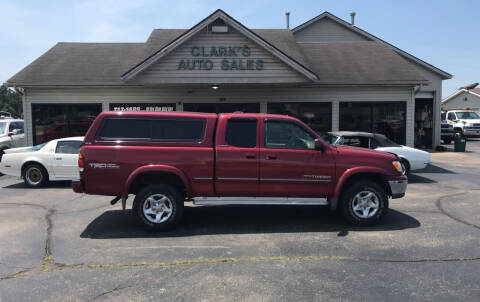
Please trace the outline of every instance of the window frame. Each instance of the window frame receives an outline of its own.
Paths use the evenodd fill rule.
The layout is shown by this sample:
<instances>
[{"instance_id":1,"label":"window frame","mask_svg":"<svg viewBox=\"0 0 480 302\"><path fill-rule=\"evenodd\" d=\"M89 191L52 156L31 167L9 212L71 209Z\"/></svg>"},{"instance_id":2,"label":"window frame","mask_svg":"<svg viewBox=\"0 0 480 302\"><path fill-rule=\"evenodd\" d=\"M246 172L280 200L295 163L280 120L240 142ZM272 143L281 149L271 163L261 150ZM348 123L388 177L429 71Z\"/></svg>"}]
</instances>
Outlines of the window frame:
<instances>
[{"instance_id":1,"label":"window frame","mask_svg":"<svg viewBox=\"0 0 480 302\"><path fill-rule=\"evenodd\" d=\"M116 117L107 117L102 120L102 123L95 135L95 140L101 142L110 142L114 141L127 142L150 142L183 143L199 143L204 141L206 136L206 130L207 120L203 118L164 118L166 117L157 118L147 117L149 118L139 117ZM200 121L202 124L202 137L199 139L153 139L152 125L152 121L157 121L159 120L179 120ZM149 137L145 138L124 138L102 137L101 134L109 120L147 120L149 125Z\"/></svg>"},{"instance_id":2,"label":"window frame","mask_svg":"<svg viewBox=\"0 0 480 302\"><path fill-rule=\"evenodd\" d=\"M73 155L78 153L62 153L58 152L59 146L62 143L74 143L79 142L80 144L79 153L80 151L80 149L83 142L82 141L70 140L63 140L61 141L57 141L55 148L55 154L68 154Z\"/></svg>"},{"instance_id":3,"label":"window frame","mask_svg":"<svg viewBox=\"0 0 480 302\"><path fill-rule=\"evenodd\" d=\"M263 122L263 147L267 149L291 150L313 151L315 151L315 146L313 149L297 148L281 148L269 147L267 144L267 123L270 122L282 122L292 124L296 126L305 131L309 135L313 138L314 143L315 145L315 141L319 137L313 133L309 129L305 127L301 124L293 120L288 119L276 118L265 118Z\"/></svg>"}]
</instances>

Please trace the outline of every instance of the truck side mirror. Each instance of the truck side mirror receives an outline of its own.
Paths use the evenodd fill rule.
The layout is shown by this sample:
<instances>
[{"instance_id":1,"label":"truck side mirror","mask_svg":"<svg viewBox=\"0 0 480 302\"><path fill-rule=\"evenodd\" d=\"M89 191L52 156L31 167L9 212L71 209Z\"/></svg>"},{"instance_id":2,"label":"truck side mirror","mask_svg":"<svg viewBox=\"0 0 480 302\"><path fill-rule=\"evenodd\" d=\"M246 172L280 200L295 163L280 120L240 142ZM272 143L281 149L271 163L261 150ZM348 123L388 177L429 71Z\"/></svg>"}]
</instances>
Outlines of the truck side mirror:
<instances>
[{"instance_id":1,"label":"truck side mirror","mask_svg":"<svg viewBox=\"0 0 480 302\"><path fill-rule=\"evenodd\" d=\"M20 132L19 131L18 129L13 129L15 130L9 131L8 135L11 136L16 135Z\"/></svg>"},{"instance_id":2,"label":"truck side mirror","mask_svg":"<svg viewBox=\"0 0 480 302\"><path fill-rule=\"evenodd\" d=\"M316 139L315 140L315 150L325 151L323 150L325 150L325 146L322 140L318 138Z\"/></svg>"}]
</instances>

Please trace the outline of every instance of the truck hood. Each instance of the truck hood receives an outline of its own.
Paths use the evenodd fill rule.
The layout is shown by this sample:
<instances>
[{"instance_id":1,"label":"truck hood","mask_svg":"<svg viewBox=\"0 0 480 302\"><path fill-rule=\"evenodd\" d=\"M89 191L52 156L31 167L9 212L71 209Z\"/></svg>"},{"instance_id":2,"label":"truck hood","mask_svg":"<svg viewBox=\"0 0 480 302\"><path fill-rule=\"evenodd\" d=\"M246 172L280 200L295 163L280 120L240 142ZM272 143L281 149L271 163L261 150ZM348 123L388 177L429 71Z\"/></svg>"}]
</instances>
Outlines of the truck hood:
<instances>
[{"instance_id":1,"label":"truck hood","mask_svg":"<svg viewBox=\"0 0 480 302\"><path fill-rule=\"evenodd\" d=\"M389 175L398 176L402 174L396 171L392 163L394 161L398 159L395 155L385 152L368 149L364 148L354 147L342 145L337 145L336 147L338 154L336 161L337 168L339 168L339 171L343 171L347 170L351 168L360 167L373 167L382 170L384 175Z\"/></svg>"},{"instance_id":2,"label":"truck hood","mask_svg":"<svg viewBox=\"0 0 480 302\"><path fill-rule=\"evenodd\" d=\"M371 158L381 160L393 161L397 159L395 155L388 153L380 151L368 149L366 148L355 147L343 145L336 145L337 149L338 152L343 156L348 156L346 157L352 156L355 158L364 158L364 157L369 159Z\"/></svg>"},{"instance_id":3,"label":"truck hood","mask_svg":"<svg viewBox=\"0 0 480 302\"><path fill-rule=\"evenodd\" d=\"M475 123L480 123L480 119L461 119L459 120L461 123L466 122L470 124Z\"/></svg>"}]
</instances>

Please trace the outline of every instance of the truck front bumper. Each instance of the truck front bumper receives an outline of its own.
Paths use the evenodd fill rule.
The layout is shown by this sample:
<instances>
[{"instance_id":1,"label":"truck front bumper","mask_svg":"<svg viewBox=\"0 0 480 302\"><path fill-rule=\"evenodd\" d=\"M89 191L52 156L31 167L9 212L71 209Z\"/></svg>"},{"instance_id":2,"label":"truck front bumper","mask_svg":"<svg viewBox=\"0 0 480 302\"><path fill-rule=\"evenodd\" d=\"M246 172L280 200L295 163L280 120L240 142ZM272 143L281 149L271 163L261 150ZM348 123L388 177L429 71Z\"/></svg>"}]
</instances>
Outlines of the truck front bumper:
<instances>
[{"instance_id":1,"label":"truck front bumper","mask_svg":"<svg viewBox=\"0 0 480 302\"><path fill-rule=\"evenodd\" d=\"M83 185L81 181L82 180L72 180L72 188L75 193L84 193L84 190Z\"/></svg>"},{"instance_id":2,"label":"truck front bumper","mask_svg":"<svg viewBox=\"0 0 480 302\"><path fill-rule=\"evenodd\" d=\"M404 177L388 181L391 191L392 195L392 199L400 198L404 196L407 187L408 181L407 177L404 176Z\"/></svg>"},{"instance_id":3,"label":"truck front bumper","mask_svg":"<svg viewBox=\"0 0 480 302\"><path fill-rule=\"evenodd\" d=\"M469 128L464 128L463 133L463 135L470 137L480 137L480 128L473 128L467 129Z\"/></svg>"}]
</instances>

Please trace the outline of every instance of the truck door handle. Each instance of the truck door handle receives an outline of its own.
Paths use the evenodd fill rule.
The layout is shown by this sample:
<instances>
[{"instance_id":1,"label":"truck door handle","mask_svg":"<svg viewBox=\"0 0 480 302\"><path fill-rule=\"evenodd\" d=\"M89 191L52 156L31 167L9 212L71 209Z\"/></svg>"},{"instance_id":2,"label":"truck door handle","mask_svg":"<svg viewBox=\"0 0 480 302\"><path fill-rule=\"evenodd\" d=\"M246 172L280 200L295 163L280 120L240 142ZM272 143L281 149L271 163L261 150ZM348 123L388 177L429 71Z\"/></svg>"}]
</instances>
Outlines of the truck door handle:
<instances>
[{"instance_id":1,"label":"truck door handle","mask_svg":"<svg viewBox=\"0 0 480 302\"><path fill-rule=\"evenodd\" d=\"M273 160L277 159L277 155L272 154L268 154L266 157L267 160Z\"/></svg>"},{"instance_id":2,"label":"truck door handle","mask_svg":"<svg viewBox=\"0 0 480 302\"><path fill-rule=\"evenodd\" d=\"M244 156L248 159L255 159L256 158L255 154L251 153L248 153Z\"/></svg>"},{"instance_id":3,"label":"truck door handle","mask_svg":"<svg viewBox=\"0 0 480 302\"><path fill-rule=\"evenodd\" d=\"M60 157L56 157L55 160L62 160L62 158Z\"/></svg>"}]
</instances>

